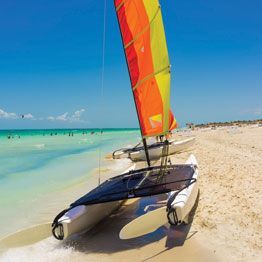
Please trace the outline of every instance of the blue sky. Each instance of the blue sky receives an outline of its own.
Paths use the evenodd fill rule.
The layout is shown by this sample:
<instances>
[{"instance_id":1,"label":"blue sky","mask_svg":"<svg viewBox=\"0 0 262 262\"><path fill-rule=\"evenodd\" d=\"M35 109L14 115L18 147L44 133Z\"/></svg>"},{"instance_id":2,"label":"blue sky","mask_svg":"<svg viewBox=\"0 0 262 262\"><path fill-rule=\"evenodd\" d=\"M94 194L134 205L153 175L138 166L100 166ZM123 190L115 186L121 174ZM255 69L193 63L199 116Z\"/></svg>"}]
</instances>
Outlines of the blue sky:
<instances>
[{"instance_id":1,"label":"blue sky","mask_svg":"<svg viewBox=\"0 0 262 262\"><path fill-rule=\"evenodd\" d=\"M22 1L16 0L2 1L0 11L0 129L13 128L91 127L138 127L128 75L121 43L119 30L114 10L113 0L107 0L105 75L103 100L101 96L101 75L103 20L103 1L91 0L26 0ZM178 121L182 125L188 121L199 122L262 118L262 2L258 0L218 0L209 1L199 0L162 0L161 3L172 67L172 107ZM25 116L22 120L19 115Z\"/></svg>"}]
</instances>

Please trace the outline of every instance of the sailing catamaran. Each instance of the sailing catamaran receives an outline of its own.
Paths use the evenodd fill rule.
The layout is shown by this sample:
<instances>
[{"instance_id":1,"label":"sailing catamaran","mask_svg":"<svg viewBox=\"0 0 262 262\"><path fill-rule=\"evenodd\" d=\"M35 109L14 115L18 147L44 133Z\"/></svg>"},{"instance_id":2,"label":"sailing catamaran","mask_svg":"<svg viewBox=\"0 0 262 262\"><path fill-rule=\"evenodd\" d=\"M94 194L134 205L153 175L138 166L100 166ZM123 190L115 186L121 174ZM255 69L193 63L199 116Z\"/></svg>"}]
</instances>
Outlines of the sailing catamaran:
<instances>
[{"instance_id":1,"label":"sailing catamaran","mask_svg":"<svg viewBox=\"0 0 262 262\"><path fill-rule=\"evenodd\" d=\"M173 165L168 159L169 141L163 143L163 157L160 164L156 166L151 166L147 145L146 138L166 135L177 126L176 121L170 109L170 67L160 6L158 0L114 0L115 7L121 33L123 45L139 122L146 159L148 167L134 170L134 166L123 174L109 179L70 205L70 207L57 215L52 225L52 232L55 238L62 240L74 234L88 230L120 206L123 201L133 198L149 197L155 195L164 195L166 199L165 206L150 212L136 219L122 229L120 233L120 238L125 239L139 236L153 231L162 225L168 222L173 225L188 221L188 215L196 200L198 189L198 166L195 158L192 154L184 165Z\"/></svg>"},{"instance_id":2,"label":"sailing catamaran","mask_svg":"<svg viewBox=\"0 0 262 262\"><path fill-rule=\"evenodd\" d=\"M134 147L122 148L115 151L114 151L112 155L113 159L116 159L129 158L133 161L145 161L146 157L144 147L141 142L135 146ZM184 152L188 150L194 145L195 141L195 136L190 138L179 141L175 141L175 139L168 139L169 146L168 155L171 155L177 153ZM150 160L156 160L161 158L162 157L163 149L165 142L153 142L152 144L148 144L148 152Z\"/></svg>"}]
</instances>

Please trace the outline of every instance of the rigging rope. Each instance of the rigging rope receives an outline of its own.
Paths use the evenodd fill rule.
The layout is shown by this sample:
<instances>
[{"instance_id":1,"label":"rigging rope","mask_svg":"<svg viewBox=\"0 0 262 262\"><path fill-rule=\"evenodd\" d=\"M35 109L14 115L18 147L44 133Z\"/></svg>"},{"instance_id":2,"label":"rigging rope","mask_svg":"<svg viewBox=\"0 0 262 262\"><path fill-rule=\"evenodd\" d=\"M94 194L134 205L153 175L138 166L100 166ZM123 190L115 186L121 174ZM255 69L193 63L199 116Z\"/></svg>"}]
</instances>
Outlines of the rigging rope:
<instances>
[{"instance_id":1,"label":"rigging rope","mask_svg":"<svg viewBox=\"0 0 262 262\"><path fill-rule=\"evenodd\" d=\"M102 44L102 63L101 82L101 100L100 109L101 117L102 117L104 102L103 104L104 90L104 80L105 62L105 53L106 35L106 14L107 4L107 0L104 0L104 8L103 27L103 39ZM101 124L100 128L100 132L99 151L99 174L98 183L100 186L101 178L101 154L102 140L103 128Z\"/></svg>"},{"instance_id":2,"label":"rigging rope","mask_svg":"<svg viewBox=\"0 0 262 262\"><path fill-rule=\"evenodd\" d=\"M165 140L164 144L163 145L161 160L159 176L157 180L157 182L161 182L167 171L167 166L169 150L169 144L168 140Z\"/></svg>"}]
</instances>

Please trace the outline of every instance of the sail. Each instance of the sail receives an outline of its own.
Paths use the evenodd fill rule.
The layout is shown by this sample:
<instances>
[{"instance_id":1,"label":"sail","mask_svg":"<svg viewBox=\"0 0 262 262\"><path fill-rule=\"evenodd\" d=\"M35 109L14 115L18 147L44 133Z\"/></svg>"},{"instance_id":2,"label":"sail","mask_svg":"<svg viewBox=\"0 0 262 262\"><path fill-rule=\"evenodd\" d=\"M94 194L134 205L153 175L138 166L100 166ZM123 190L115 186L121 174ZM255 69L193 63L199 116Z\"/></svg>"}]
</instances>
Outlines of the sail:
<instances>
[{"instance_id":1,"label":"sail","mask_svg":"<svg viewBox=\"0 0 262 262\"><path fill-rule=\"evenodd\" d=\"M160 6L158 0L114 0L117 15L122 37L130 78L141 130L143 137L163 135L176 127L176 121L170 109L170 66L167 47Z\"/></svg>"}]
</instances>

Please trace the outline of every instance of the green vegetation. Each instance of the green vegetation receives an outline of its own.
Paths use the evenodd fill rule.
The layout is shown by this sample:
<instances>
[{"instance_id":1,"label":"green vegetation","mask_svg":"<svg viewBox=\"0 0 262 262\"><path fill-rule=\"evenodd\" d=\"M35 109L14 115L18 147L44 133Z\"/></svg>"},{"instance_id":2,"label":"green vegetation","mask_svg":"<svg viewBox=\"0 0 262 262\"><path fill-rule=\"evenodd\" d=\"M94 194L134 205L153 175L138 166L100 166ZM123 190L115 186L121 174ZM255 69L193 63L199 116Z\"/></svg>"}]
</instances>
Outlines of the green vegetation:
<instances>
[{"instance_id":1,"label":"green vegetation","mask_svg":"<svg viewBox=\"0 0 262 262\"><path fill-rule=\"evenodd\" d=\"M215 127L232 126L240 126L249 125L253 125L257 124L262 125L262 119L259 119L255 120L241 120L225 122L214 122L198 124L194 125L194 127L201 127L199 128L208 127Z\"/></svg>"}]
</instances>

